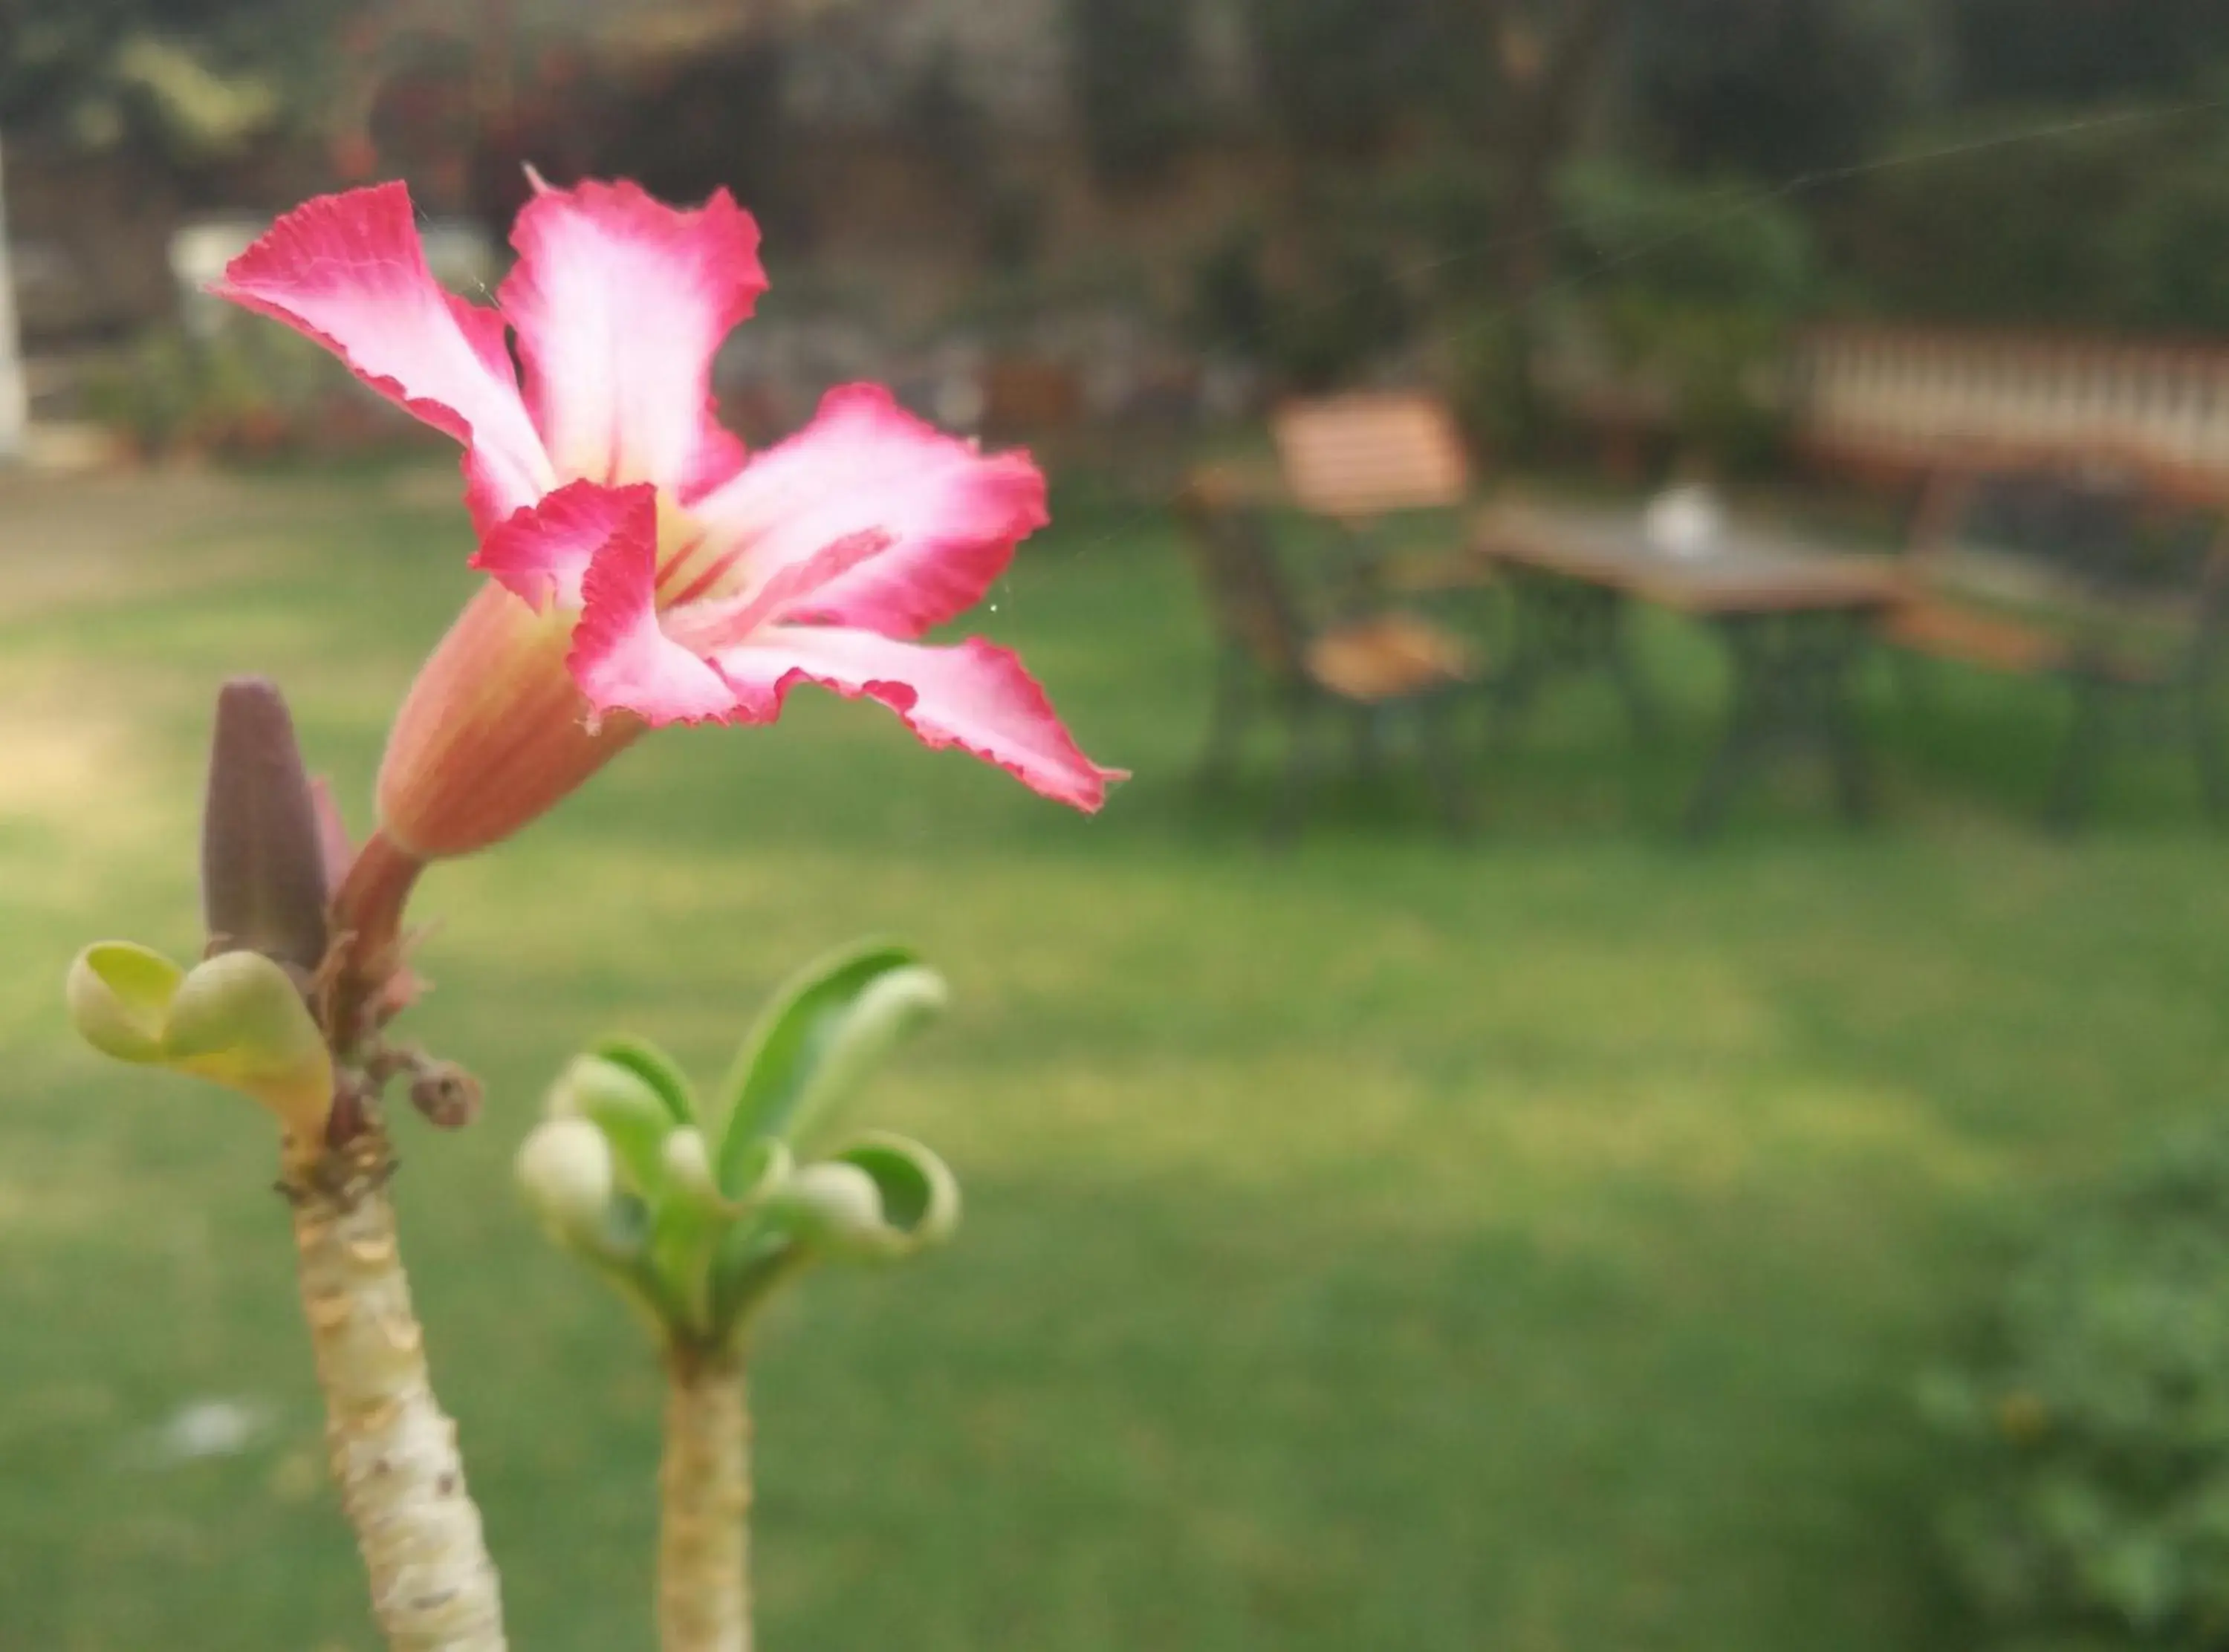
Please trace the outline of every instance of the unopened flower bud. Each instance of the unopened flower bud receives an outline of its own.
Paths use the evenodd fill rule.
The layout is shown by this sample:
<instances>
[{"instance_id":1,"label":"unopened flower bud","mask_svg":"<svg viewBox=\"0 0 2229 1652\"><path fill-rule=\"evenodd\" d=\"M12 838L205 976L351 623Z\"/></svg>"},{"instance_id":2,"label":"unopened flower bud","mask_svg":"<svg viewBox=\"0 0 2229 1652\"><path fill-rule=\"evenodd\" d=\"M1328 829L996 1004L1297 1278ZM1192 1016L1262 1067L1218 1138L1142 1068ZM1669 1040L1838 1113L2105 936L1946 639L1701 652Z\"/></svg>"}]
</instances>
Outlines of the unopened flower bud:
<instances>
[{"instance_id":1,"label":"unopened flower bud","mask_svg":"<svg viewBox=\"0 0 2229 1652\"><path fill-rule=\"evenodd\" d=\"M319 967L326 950L329 881L323 835L286 701L275 684L247 676L226 682L218 697L203 822L202 874L205 922L209 938L219 948L254 950L309 971Z\"/></svg>"},{"instance_id":2,"label":"unopened flower bud","mask_svg":"<svg viewBox=\"0 0 2229 1652\"><path fill-rule=\"evenodd\" d=\"M676 1193L703 1207L717 1207L724 1202L714 1175L709 1149L702 1132L691 1126L674 1130L665 1140L662 1150L663 1169L668 1185Z\"/></svg>"},{"instance_id":3,"label":"unopened flower bud","mask_svg":"<svg viewBox=\"0 0 2229 1652\"><path fill-rule=\"evenodd\" d=\"M588 1119L602 1131L634 1190L646 1195L664 1184L666 1175L663 1156L665 1142L678 1124L671 1108L638 1073L601 1056L586 1053L569 1063L550 1091L546 1105L550 1117Z\"/></svg>"},{"instance_id":4,"label":"unopened flower bud","mask_svg":"<svg viewBox=\"0 0 2229 1652\"><path fill-rule=\"evenodd\" d=\"M584 1119L555 1119L538 1126L523 1143L514 1166L517 1181L530 1206L561 1244L593 1252L601 1249L616 1188L613 1156L600 1130Z\"/></svg>"}]
</instances>

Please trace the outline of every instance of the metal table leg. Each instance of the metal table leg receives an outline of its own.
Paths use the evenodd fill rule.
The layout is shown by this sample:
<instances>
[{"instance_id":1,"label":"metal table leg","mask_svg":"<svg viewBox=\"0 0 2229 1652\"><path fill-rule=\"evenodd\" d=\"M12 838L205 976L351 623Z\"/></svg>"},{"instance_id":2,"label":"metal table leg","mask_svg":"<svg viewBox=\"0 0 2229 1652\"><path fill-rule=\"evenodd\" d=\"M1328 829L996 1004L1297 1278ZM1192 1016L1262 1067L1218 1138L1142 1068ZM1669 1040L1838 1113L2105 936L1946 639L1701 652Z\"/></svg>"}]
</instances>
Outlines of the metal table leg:
<instances>
[{"instance_id":1,"label":"metal table leg","mask_svg":"<svg viewBox=\"0 0 2229 1652\"><path fill-rule=\"evenodd\" d=\"M1776 754L1808 748L1826 759L1841 812L1853 824L1871 817L1874 805L1873 778L1857 713L1858 667L1871 637L1866 614L1835 610L1734 616L1716 622L1727 647L1732 681L1725 731L1686 810L1685 826L1689 836L1703 837L1716 830L1738 790Z\"/></svg>"},{"instance_id":2,"label":"metal table leg","mask_svg":"<svg viewBox=\"0 0 2229 1652\"><path fill-rule=\"evenodd\" d=\"M1509 574L1514 607L1511 664L1504 680L1501 699L1505 711L1527 708L1542 686L1554 677L1600 670L1609 676L1617 689L1635 739L1645 743L1658 733L1663 721L1630 646L1628 621L1629 604L1623 593L1598 585L1514 569Z\"/></svg>"}]
</instances>

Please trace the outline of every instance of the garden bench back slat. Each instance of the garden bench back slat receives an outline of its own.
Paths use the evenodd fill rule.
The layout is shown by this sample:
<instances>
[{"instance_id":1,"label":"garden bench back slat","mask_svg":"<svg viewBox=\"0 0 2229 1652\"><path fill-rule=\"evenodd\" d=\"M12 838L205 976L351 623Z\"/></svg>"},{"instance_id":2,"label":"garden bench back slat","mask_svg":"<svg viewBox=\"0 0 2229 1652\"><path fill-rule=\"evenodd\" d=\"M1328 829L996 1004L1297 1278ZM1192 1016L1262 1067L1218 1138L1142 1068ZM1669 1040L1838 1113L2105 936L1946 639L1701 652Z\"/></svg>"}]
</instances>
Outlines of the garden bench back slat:
<instances>
[{"instance_id":1,"label":"garden bench back slat","mask_svg":"<svg viewBox=\"0 0 2229 1652\"><path fill-rule=\"evenodd\" d=\"M1348 523L1362 522L1395 511L1459 507L1468 500L1473 481L1468 455L1455 420L1443 401L1420 392L1365 392L1288 403L1274 415L1273 433L1287 484L1296 503L1310 512Z\"/></svg>"}]
</instances>

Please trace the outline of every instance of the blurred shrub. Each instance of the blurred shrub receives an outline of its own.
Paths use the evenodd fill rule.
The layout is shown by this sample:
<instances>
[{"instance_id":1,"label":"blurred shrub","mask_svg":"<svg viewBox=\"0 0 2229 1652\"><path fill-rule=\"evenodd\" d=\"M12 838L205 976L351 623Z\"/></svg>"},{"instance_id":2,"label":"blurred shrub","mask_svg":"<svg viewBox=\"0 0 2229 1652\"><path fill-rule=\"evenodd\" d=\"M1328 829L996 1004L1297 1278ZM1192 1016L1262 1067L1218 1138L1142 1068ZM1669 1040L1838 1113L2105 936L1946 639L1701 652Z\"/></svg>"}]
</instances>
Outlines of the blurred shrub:
<instances>
[{"instance_id":1,"label":"blurred shrub","mask_svg":"<svg viewBox=\"0 0 2229 1652\"><path fill-rule=\"evenodd\" d=\"M1471 304L1462 317L1448 324L1436 335L1446 344L1443 356L1452 378L1449 387L1455 412L1479 450L1485 454L1539 456L1552 438L1566 433L1551 428L1556 410L1544 405L1532 383L1533 345L1513 311L1496 300Z\"/></svg>"},{"instance_id":2,"label":"blurred shrub","mask_svg":"<svg viewBox=\"0 0 2229 1652\"><path fill-rule=\"evenodd\" d=\"M1797 211L1740 189L1718 189L1603 164L1571 168L1558 182L1555 279L1536 313L1519 317L1508 305L1500 192L1478 169L1428 154L1394 176L1319 179L1282 218L1237 225L1206 248L1192 270L1190 312L1197 338L1211 352L1261 365L1278 387L1307 391L1352 384L1402 361L1442 375L1475 438L1499 451L1529 449L1551 432L1556 399L1536 394L1534 377L1579 357L1618 394L1648 403L1676 442L1708 452L1729 469L1752 469L1776 453L1781 419L1773 392L1786 328L1816 303L1821 283L1810 227ZM1535 346L1544 337L1554 343L1544 368Z\"/></svg>"},{"instance_id":3,"label":"blurred shrub","mask_svg":"<svg viewBox=\"0 0 2229 1652\"><path fill-rule=\"evenodd\" d=\"M2111 257L2127 291L2127 317L2132 323L2162 330L2229 332L2229 144L2215 144L2212 152L2200 150L2149 173L2142 190L2126 204L2110 234Z\"/></svg>"},{"instance_id":4,"label":"blurred shrub","mask_svg":"<svg viewBox=\"0 0 2229 1652\"><path fill-rule=\"evenodd\" d=\"M176 448L191 419L199 394L196 366L187 336L175 329L164 329L141 337L125 355L103 361L87 375L82 390L83 409L91 419L128 443L142 457L161 457Z\"/></svg>"},{"instance_id":5,"label":"blurred shrub","mask_svg":"<svg viewBox=\"0 0 2229 1652\"><path fill-rule=\"evenodd\" d=\"M1821 278L1808 223L1792 208L1738 188L1718 189L1603 164L1571 167L1558 182L1558 209L1571 230L1558 259L1563 279L1549 330L1609 374L1610 392L1667 424L1671 439L1732 471L1756 469L1776 457L1783 419L1776 384L1786 331L1819 298Z\"/></svg>"},{"instance_id":6,"label":"blurred shrub","mask_svg":"<svg viewBox=\"0 0 2229 1652\"><path fill-rule=\"evenodd\" d=\"M937 317L930 337L969 336L995 349L1036 349L1046 347L1048 331L1057 333L1073 325L1079 316L1116 314L1141 317L1153 313L1153 293L1147 273L1136 260L1111 256L1090 264L1049 271L1035 270L998 273L969 285Z\"/></svg>"},{"instance_id":7,"label":"blurred shrub","mask_svg":"<svg viewBox=\"0 0 2229 1652\"><path fill-rule=\"evenodd\" d=\"M2229 1124L2213 1123L2172 1139L2065 1221L2015 1277L1988 1325L1985 1348L1966 1371L1930 1380L1924 1394L1930 1418L1964 1461L1943 1528L1957 1578L2007 1648L2165 1648L2198 1652L2229 1646Z\"/></svg>"},{"instance_id":8,"label":"blurred shrub","mask_svg":"<svg viewBox=\"0 0 2229 1652\"><path fill-rule=\"evenodd\" d=\"M1616 362L1628 378L1661 394L1672 437L1680 447L1707 456L1723 473L1753 473L1770 467L1781 456L1785 413L1777 390L1786 335L1784 317L1767 308L1677 300L1640 289L1613 292L1595 308L1596 317Z\"/></svg>"},{"instance_id":9,"label":"blurred shrub","mask_svg":"<svg viewBox=\"0 0 2229 1652\"><path fill-rule=\"evenodd\" d=\"M1790 314L1816 296L1819 266L1809 226L1802 215L1783 202L1759 199L1751 188L1667 176L1614 163L1591 163L1568 167L1557 182L1557 210L1572 229L1561 259L1566 278L1591 291L1641 289L1671 300Z\"/></svg>"},{"instance_id":10,"label":"blurred shrub","mask_svg":"<svg viewBox=\"0 0 2229 1652\"><path fill-rule=\"evenodd\" d=\"M81 395L86 415L120 436L143 458L160 458L190 453L229 459L260 459L293 451L352 449L407 432L408 423L392 416L323 350L292 332L259 322L244 326L228 323L205 337L173 325L155 329L87 375Z\"/></svg>"},{"instance_id":11,"label":"blurred shrub","mask_svg":"<svg viewBox=\"0 0 2229 1652\"><path fill-rule=\"evenodd\" d=\"M1190 310L1193 330L1203 346L1217 355L1261 364L1281 388L1305 391L1329 390L1363 379L1375 363L1413 338L1419 318L1418 304L1403 279L1397 249L1377 234L1371 221L1337 210L1306 211L1275 231L1256 223L1237 226L1211 245L1193 266Z\"/></svg>"},{"instance_id":12,"label":"blurred shrub","mask_svg":"<svg viewBox=\"0 0 2229 1652\"><path fill-rule=\"evenodd\" d=\"M1277 298L1272 292L1264 266L1266 235L1258 225L1243 223L1230 227L1195 259L1192 271L1190 310L1192 330L1202 346L1225 355L1250 361L1266 354L1277 317Z\"/></svg>"}]
</instances>

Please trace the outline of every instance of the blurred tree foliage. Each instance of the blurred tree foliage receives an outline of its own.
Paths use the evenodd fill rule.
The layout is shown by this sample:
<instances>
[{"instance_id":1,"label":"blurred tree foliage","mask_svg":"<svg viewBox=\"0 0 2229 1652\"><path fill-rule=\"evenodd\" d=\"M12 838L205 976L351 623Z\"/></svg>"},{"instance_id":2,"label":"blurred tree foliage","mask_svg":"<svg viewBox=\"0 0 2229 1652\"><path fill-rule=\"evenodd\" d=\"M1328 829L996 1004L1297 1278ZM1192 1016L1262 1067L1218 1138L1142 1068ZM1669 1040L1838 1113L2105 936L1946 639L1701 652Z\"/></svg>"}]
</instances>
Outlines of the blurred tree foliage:
<instances>
[{"instance_id":1,"label":"blurred tree foliage","mask_svg":"<svg viewBox=\"0 0 2229 1652\"><path fill-rule=\"evenodd\" d=\"M1272 226L1256 218L1234 226L1200 258L1192 272L1192 320L1200 341L1212 350L1263 363L1280 389L1322 392L1352 381L1371 365L1413 340L1423 309L1413 284L1405 280L1384 215L1367 210L1351 190L1325 182L1310 193L1311 209Z\"/></svg>"},{"instance_id":2,"label":"blurred tree foliage","mask_svg":"<svg viewBox=\"0 0 2229 1652\"><path fill-rule=\"evenodd\" d=\"M2229 82L2229 3L2217 0L1244 0L1265 125L1286 155L1284 175L1245 226L1211 243L1193 272L1192 319L1218 349L1254 357L1279 381L1302 386L1419 367L1448 379L1483 434L1520 445L1543 424L1532 398L1542 349L1573 343L1643 378L1675 408L1683 437L1732 460L1768 451L1770 364L1789 327L1824 311L1851 311L1949 321L2189 332L2229 330L2229 112L2179 106Z\"/></svg>"},{"instance_id":3,"label":"blurred tree foliage","mask_svg":"<svg viewBox=\"0 0 2229 1652\"><path fill-rule=\"evenodd\" d=\"M1356 157L1369 154L1393 135L1404 118L1429 111L1451 87L1446 34L1451 11L1441 0L1249 0L1247 20L1270 116L1286 142L1301 153Z\"/></svg>"},{"instance_id":4,"label":"blurred tree foliage","mask_svg":"<svg viewBox=\"0 0 2229 1652\"><path fill-rule=\"evenodd\" d=\"M1918 5L1854 4L1849 0L1653 0L1635 14L1630 52L1632 95L1665 161L1682 169L1709 173L1732 170L1769 179L1845 165L1863 159L1925 93L1934 48L1925 11Z\"/></svg>"},{"instance_id":5,"label":"blurred tree foliage","mask_svg":"<svg viewBox=\"0 0 2229 1652\"><path fill-rule=\"evenodd\" d=\"M2229 58L2229 6L2219 0L1940 0L1956 57L1961 101L2062 104L2202 90Z\"/></svg>"},{"instance_id":6,"label":"blurred tree foliage","mask_svg":"<svg viewBox=\"0 0 2229 1652\"><path fill-rule=\"evenodd\" d=\"M1473 336L1479 310L1491 311L1499 366L1492 377L1517 404L1494 417L1510 432L1526 428L1536 301L1554 274L1553 177L1579 146L1611 67L1631 0L1249 0L1245 13L1268 122L1292 157L1284 190L1264 208L1265 226L1218 245L1195 274L1195 311L1207 326L1217 314L1267 316L1221 341L1228 348L1266 359L1282 381L1303 387L1351 379L1392 353L1430 343L1453 314ZM1250 255L1260 266L1242 279L1241 264Z\"/></svg>"},{"instance_id":7,"label":"blurred tree foliage","mask_svg":"<svg viewBox=\"0 0 2229 1652\"><path fill-rule=\"evenodd\" d=\"M1068 0L1069 66L1073 93L1092 169L1101 182L1118 187L1152 182L1166 171L1198 131L1197 93L1189 68L1192 52L1191 0Z\"/></svg>"},{"instance_id":8,"label":"blurred tree foliage","mask_svg":"<svg viewBox=\"0 0 2229 1652\"><path fill-rule=\"evenodd\" d=\"M133 149L150 160L188 163L221 158L299 113L317 110L338 61L341 31L349 17L367 9L369 0L0 0L0 127L83 150Z\"/></svg>"},{"instance_id":9,"label":"blurred tree foliage","mask_svg":"<svg viewBox=\"0 0 2229 1652\"><path fill-rule=\"evenodd\" d=\"M524 135L521 155L504 157L503 182L517 194L503 202L498 226L523 200L521 161L540 161L565 150L564 134L543 129L569 120L589 127L576 166L581 173L632 177L664 199L699 201L724 185L748 202L771 235L801 233L810 207L794 184L793 136L782 117L780 91L789 45L778 35L755 35L674 62L627 97L608 86L593 84L570 91L548 119ZM925 112L947 144L936 152L973 153L967 113L944 99ZM583 109L608 106L601 118L581 123Z\"/></svg>"},{"instance_id":10,"label":"blurred tree foliage","mask_svg":"<svg viewBox=\"0 0 2229 1652\"><path fill-rule=\"evenodd\" d=\"M2191 331L2229 330L2229 121L2203 113L2069 131L2049 141L1981 150L1872 173L1821 215L1837 259L1877 308L1893 313L1959 321ZM2003 117L1935 131L1916 140L1922 153L2033 127L2033 117Z\"/></svg>"},{"instance_id":11,"label":"blurred tree foliage","mask_svg":"<svg viewBox=\"0 0 2229 1652\"><path fill-rule=\"evenodd\" d=\"M786 247L811 249L821 222L859 209L815 155L822 131L881 131L915 161L955 237L1005 282L1057 279L1041 255L1065 223L1066 161L1105 191L1182 193L1186 156L1208 142L1251 172L1244 222L1199 236L1187 308L1201 342L1293 386L1343 383L1381 371L1439 372L1500 440L1520 443L1542 420L1533 398L1543 350L1577 337L1660 381L1709 442L1733 446L1761 357L1794 320L1833 308L1924 319L2185 332L2229 330L2229 112L2182 106L2229 86L2229 0L1059 0L1072 151L1037 127L1018 144L975 59L984 29L896 30L884 0L833 0L813 7L749 9L748 23L688 54L596 59L504 125L467 98L457 105L480 150L453 191L496 223L516 206L526 158L568 173L626 173L678 199L736 187ZM382 12L382 0L0 0L0 125L46 143L138 151L177 172L241 150L318 111L346 67L351 21ZM437 170L392 132L371 134L380 165L414 175ZM453 139L404 109L391 123L441 150ZM453 76L472 83L477 60L461 42ZM518 35L521 63L549 43Z\"/></svg>"},{"instance_id":12,"label":"blurred tree foliage","mask_svg":"<svg viewBox=\"0 0 2229 1652\"><path fill-rule=\"evenodd\" d=\"M1598 163L1571 167L1560 180L1558 208L1571 228L1564 258L1581 283L1564 305L1565 327L1582 333L1623 378L1661 397L1679 438L1727 471L1747 471L1776 457L1777 418L1771 390L1787 330L1817 301L1822 280L1815 234L1806 217L1783 199L1759 202L1746 190L1735 196L1686 179Z\"/></svg>"}]
</instances>

